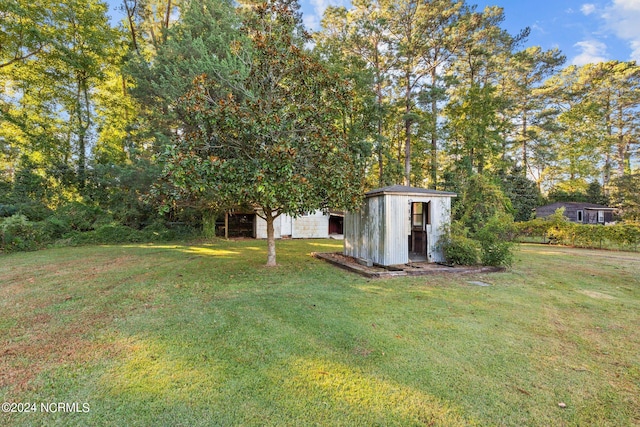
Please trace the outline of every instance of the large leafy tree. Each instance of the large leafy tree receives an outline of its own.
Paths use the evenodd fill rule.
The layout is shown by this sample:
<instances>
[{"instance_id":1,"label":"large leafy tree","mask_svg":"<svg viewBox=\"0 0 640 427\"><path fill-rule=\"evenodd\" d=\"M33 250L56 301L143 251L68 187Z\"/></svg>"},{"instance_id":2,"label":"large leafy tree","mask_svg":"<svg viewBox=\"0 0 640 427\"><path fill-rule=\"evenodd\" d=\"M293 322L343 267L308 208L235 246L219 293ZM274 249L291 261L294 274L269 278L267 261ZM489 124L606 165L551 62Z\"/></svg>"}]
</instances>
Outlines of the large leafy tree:
<instances>
[{"instance_id":1,"label":"large leafy tree","mask_svg":"<svg viewBox=\"0 0 640 427\"><path fill-rule=\"evenodd\" d=\"M366 156L366 146L353 137L349 126L350 100L349 83L339 76L329 72L320 61L305 50L304 43L310 38L299 26L294 3L277 1L245 6L242 28L246 38L235 42L232 47L238 55L248 54L247 73L231 76L226 80L201 76L195 80L193 90L183 100L191 130L177 135L174 146L169 147L165 157L167 176L175 186L174 198L184 196L206 197L216 201L220 206L252 205L267 224L268 247L267 266L277 265L273 221L281 214L295 215L328 207L351 208L356 206L362 193L363 172L362 163Z\"/></svg>"},{"instance_id":2,"label":"large leafy tree","mask_svg":"<svg viewBox=\"0 0 640 427\"><path fill-rule=\"evenodd\" d=\"M485 169L500 169L504 160L505 132L510 123L502 113L507 105L505 95L498 90L502 71L513 50L528 34L528 29L514 37L500 27L504 17L503 10L497 7L488 7L471 17L475 22L475 31L469 34L454 61L448 69L448 75L452 82L449 91L448 103L444 109L445 119L445 127L449 136L446 146L447 150L460 165L466 169L466 174L470 175L474 169L481 175Z\"/></svg>"},{"instance_id":3,"label":"large leafy tree","mask_svg":"<svg viewBox=\"0 0 640 427\"><path fill-rule=\"evenodd\" d=\"M377 164L372 166L372 173L377 171L377 177L371 180L380 186L392 183L396 180L394 175L401 175L400 168L388 164L395 163L398 167L397 160L393 154L387 129L391 113L389 93L391 85L391 78L389 72L395 59L389 47L389 36L387 15L377 0L354 0L350 11L343 7L328 7L323 15L322 30L314 35L316 43L315 51L332 61L340 63L363 83L358 87L360 98L368 103L366 111Z\"/></svg>"},{"instance_id":4,"label":"large leafy tree","mask_svg":"<svg viewBox=\"0 0 640 427\"><path fill-rule=\"evenodd\" d=\"M578 70L580 82L585 87L585 94L582 98L581 103L590 103L597 108L598 121L604 129L600 132L605 134L601 139L600 150L604 164L603 178L604 186L608 185L611 167L616 166L616 177L622 177L630 173L633 154L637 146L640 135L640 117L638 113L640 109L640 67L633 62L608 61L595 64L587 64Z\"/></svg>"},{"instance_id":5,"label":"large leafy tree","mask_svg":"<svg viewBox=\"0 0 640 427\"><path fill-rule=\"evenodd\" d=\"M530 164L530 159L536 152L537 145L540 141L540 127L542 111L544 107L544 99L538 89L547 77L554 74L564 62L565 58L558 49L543 51L539 46L533 46L517 52L509 58L504 69L504 79L501 88L505 93L510 108L508 113L517 125L515 133L516 151L520 150L521 164L521 170L524 175L533 175L533 169Z\"/></svg>"},{"instance_id":6,"label":"large leafy tree","mask_svg":"<svg viewBox=\"0 0 640 427\"><path fill-rule=\"evenodd\" d=\"M117 44L118 34L108 24L106 4L98 0L71 0L50 2L0 1L1 30L0 41L0 84L4 89L0 97L0 140L9 145L14 165L19 157L30 156L37 166L47 170L49 174L61 176L71 170L79 187L84 184L87 164L99 130L96 125L96 102L95 95L104 79L105 69L116 66L112 48Z\"/></svg>"},{"instance_id":7,"label":"large leafy tree","mask_svg":"<svg viewBox=\"0 0 640 427\"><path fill-rule=\"evenodd\" d=\"M135 50L126 68L136 84L130 90L142 109L138 120L143 136L152 142L152 151L158 150L178 132L183 132L189 125L186 119L187 110L177 101L188 92L195 77L204 74L212 78L228 81L228 74L233 73L241 74L245 72L243 58L232 53L230 47L238 37L239 20L231 2L224 0L202 0L182 3L180 20L162 31L164 42L155 36L153 47L154 55L145 54L142 48L144 42L137 37L138 50ZM149 6L144 2L137 2L136 7ZM160 34L158 30L152 34ZM144 28L143 22L139 25Z\"/></svg>"}]
</instances>

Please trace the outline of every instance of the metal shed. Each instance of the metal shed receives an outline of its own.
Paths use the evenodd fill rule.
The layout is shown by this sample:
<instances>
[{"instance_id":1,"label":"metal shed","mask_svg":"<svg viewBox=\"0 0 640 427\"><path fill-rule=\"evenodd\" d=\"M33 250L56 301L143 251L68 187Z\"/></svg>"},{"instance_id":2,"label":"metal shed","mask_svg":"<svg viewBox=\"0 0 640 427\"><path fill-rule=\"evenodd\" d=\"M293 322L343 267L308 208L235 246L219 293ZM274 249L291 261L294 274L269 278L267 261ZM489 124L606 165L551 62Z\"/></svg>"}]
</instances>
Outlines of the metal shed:
<instances>
[{"instance_id":1,"label":"metal shed","mask_svg":"<svg viewBox=\"0 0 640 427\"><path fill-rule=\"evenodd\" d=\"M443 254L436 247L443 228L451 222L451 197L457 197L455 193L397 185L372 190L365 194L364 204L358 211L346 213L344 223L344 254L375 264L385 266L421 261L438 262L444 261Z\"/></svg>"}]
</instances>

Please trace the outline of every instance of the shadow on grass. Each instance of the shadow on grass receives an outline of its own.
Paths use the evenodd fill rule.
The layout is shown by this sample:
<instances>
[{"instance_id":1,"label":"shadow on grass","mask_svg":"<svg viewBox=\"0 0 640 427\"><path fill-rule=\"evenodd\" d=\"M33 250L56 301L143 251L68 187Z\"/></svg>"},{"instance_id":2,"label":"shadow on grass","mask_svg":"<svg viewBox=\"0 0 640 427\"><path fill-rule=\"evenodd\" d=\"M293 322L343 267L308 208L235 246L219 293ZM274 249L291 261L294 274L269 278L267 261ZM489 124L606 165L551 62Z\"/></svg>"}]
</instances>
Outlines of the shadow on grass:
<instances>
[{"instance_id":1,"label":"shadow on grass","mask_svg":"<svg viewBox=\"0 0 640 427\"><path fill-rule=\"evenodd\" d=\"M49 342L54 357L42 361L44 368L28 394L6 398L88 400L93 411L70 418L25 418L15 425L49 424L110 425L447 425L630 425L638 404L638 331L632 327L638 320L637 276L632 276L634 265L621 264L586 275L568 268L566 257L528 252L513 271L492 276L493 287L474 288L452 277L371 281L336 269L307 255L314 247L338 246L324 241L278 241L280 269L259 269L266 259L266 241L217 241L210 244L152 245L79 249L63 253L18 299L16 292L3 294L7 299L0 324L3 339L31 341L34 328L33 312L14 318L14 302L29 308L29 291L49 301L57 295L59 306L46 319L61 318L60 324L47 323L46 336L70 337L69 325L87 325L87 315L102 315L100 322L77 331L79 336L100 348L93 357L78 361L67 356L60 341ZM28 265L7 278L31 277ZM31 322L17 336L12 334L16 324ZM14 361L32 367L29 353ZM575 257L576 261L595 265L594 258ZM93 269L100 273L92 283L85 279ZM559 399L569 404L565 410L557 408ZM60 275L61 262L67 273ZM625 288L616 284L625 279Z\"/></svg>"}]
</instances>

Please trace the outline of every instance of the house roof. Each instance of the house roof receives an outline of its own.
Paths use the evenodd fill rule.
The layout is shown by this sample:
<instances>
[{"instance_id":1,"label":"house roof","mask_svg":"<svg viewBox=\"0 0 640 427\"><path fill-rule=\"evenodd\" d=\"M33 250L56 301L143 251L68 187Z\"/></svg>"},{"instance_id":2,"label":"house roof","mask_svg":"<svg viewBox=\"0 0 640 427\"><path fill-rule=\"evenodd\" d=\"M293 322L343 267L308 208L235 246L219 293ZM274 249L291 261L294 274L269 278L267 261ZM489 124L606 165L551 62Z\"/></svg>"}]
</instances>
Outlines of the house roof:
<instances>
[{"instance_id":1,"label":"house roof","mask_svg":"<svg viewBox=\"0 0 640 427\"><path fill-rule=\"evenodd\" d=\"M606 206L597 204L582 202L557 202L552 204L541 206L535 209L556 208L563 207L567 207L571 206L579 209L594 210L608 210L612 211L616 209Z\"/></svg>"},{"instance_id":2,"label":"house roof","mask_svg":"<svg viewBox=\"0 0 640 427\"><path fill-rule=\"evenodd\" d=\"M414 195L421 196L428 196L451 197L455 197L458 195L456 193L422 188L399 185L393 185L372 190L364 194L366 197L370 197L379 195L390 194Z\"/></svg>"}]
</instances>

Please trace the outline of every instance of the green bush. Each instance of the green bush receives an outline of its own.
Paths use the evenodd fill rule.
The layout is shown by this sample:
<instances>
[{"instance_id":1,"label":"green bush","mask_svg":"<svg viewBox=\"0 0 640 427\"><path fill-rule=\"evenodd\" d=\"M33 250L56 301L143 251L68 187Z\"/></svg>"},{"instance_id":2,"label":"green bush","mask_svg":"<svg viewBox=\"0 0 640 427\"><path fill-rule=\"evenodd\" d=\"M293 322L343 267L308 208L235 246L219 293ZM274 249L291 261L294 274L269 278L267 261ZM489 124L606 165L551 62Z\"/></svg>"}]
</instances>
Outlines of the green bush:
<instances>
[{"instance_id":1,"label":"green bush","mask_svg":"<svg viewBox=\"0 0 640 427\"><path fill-rule=\"evenodd\" d=\"M546 219L537 219L517 224L517 235L530 238L544 236L548 239L550 243L589 248L612 248L637 250L640 243L640 223L627 222L611 225L604 225L580 224L571 222L561 215L563 211L559 210Z\"/></svg>"},{"instance_id":2,"label":"green bush","mask_svg":"<svg viewBox=\"0 0 640 427\"><path fill-rule=\"evenodd\" d=\"M612 236L611 239L621 246L626 247L633 248L633 250L637 250L638 246L640 243L640 223L628 222L618 225L614 226L611 232Z\"/></svg>"},{"instance_id":3,"label":"green bush","mask_svg":"<svg viewBox=\"0 0 640 427\"><path fill-rule=\"evenodd\" d=\"M480 251L480 246L478 242L466 236L468 232L460 222L454 222L449 229L445 230L439 242L439 246L443 252L446 262L452 265L477 265L479 261Z\"/></svg>"},{"instance_id":4,"label":"green bush","mask_svg":"<svg viewBox=\"0 0 640 427\"><path fill-rule=\"evenodd\" d=\"M55 216L51 216L42 222L43 231L49 240L55 240L60 238L72 230L69 222L62 218Z\"/></svg>"},{"instance_id":5,"label":"green bush","mask_svg":"<svg viewBox=\"0 0 640 427\"><path fill-rule=\"evenodd\" d=\"M507 267L511 265L513 260L513 244L512 240L516 230L513 223L513 219L510 214L499 213L488 219L487 223L474 235L475 239L479 241L481 249L481 261L483 265L492 266L503 266Z\"/></svg>"},{"instance_id":6,"label":"green bush","mask_svg":"<svg viewBox=\"0 0 640 427\"><path fill-rule=\"evenodd\" d=\"M15 205L9 204L4 204L0 203L0 217L9 217L18 213L18 209Z\"/></svg>"},{"instance_id":7,"label":"green bush","mask_svg":"<svg viewBox=\"0 0 640 427\"><path fill-rule=\"evenodd\" d=\"M71 230L80 231L89 231L95 229L97 222L108 220L107 215L100 207L77 202L72 202L61 207L56 211L55 216L60 222L68 224Z\"/></svg>"},{"instance_id":8,"label":"green bush","mask_svg":"<svg viewBox=\"0 0 640 427\"><path fill-rule=\"evenodd\" d=\"M155 223L141 231L124 225L112 224L100 225L94 230L82 232L74 231L67 233L63 236L64 244L71 245L100 244L110 244L131 243L148 242L169 241L179 239L187 239L195 237L192 229L178 230L172 230L159 223Z\"/></svg>"},{"instance_id":9,"label":"green bush","mask_svg":"<svg viewBox=\"0 0 640 427\"><path fill-rule=\"evenodd\" d=\"M107 244L130 243L143 241L143 237L141 232L132 228L120 225L101 225L94 230L81 232L75 231L68 233L63 236L67 243L72 245L95 244Z\"/></svg>"},{"instance_id":10,"label":"green bush","mask_svg":"<svg viewBox=\"0 0 640 427\"><path fill-rule=\"evenodd\" d=\"M23 214L17 214L0 221L0 248L3 252L26 251L36 250L42 244L43 238L43 234L41 229L38 224L30 221Z\"/></svg>"},{"instance_id":11,"label":"green bush","mask_svg":"<svg viewBox=\"0 0 640 427\"><path fill-rule=\"evenodd\" d=\"M455 265L477 265L478 263L480 251L480 246L478 242L467 237L461 236L450 236L442 247L445 258L448 264Z\"/></svg>"},{"instance_id":12,"label":"green bush","mask_svg":"<svg viewBox=\"0 0 640 427\"><path fill-rule=\"evenodd\" d=\"M28 202L20 203L16 203L15 206L18 210L17 212L25 216L30 221L41 221L48 217L52 214L52 210L42 204L37 202L30 201Z\"/></svg>"}]
</instances>

